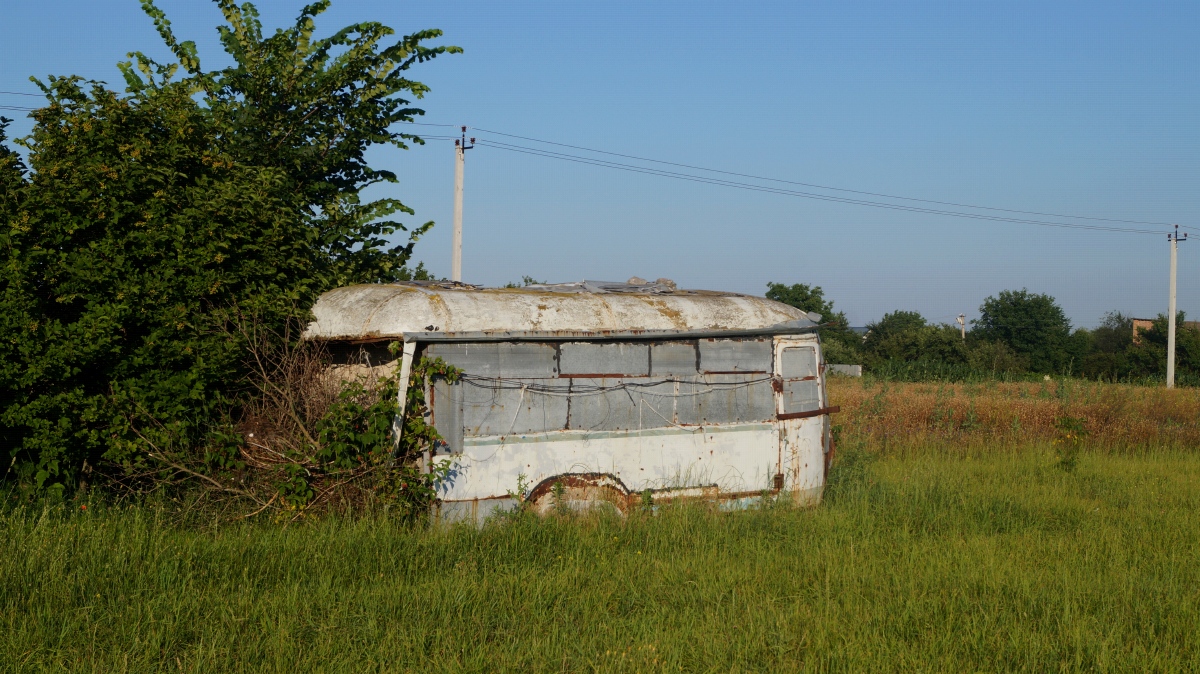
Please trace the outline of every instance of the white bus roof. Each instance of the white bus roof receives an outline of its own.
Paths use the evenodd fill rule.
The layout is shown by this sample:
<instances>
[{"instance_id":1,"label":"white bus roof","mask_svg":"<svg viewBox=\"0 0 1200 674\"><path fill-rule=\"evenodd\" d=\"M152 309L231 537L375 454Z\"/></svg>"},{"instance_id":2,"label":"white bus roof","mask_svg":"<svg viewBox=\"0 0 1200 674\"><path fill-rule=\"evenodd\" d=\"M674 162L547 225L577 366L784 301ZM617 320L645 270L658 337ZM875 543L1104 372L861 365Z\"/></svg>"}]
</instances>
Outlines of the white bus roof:
<instances>
[{"instance_id":1,"label":"white bus roof","mask_svg":"<svg viewBox=\"0 0 1200 674\"><path fill-rule=\"evenodd\" d=\"M634 284L586 281L578 283L530 286L522 288L485 288L447 282L420 282L348 286L324 293L312 309L315 319L305 332L305 338L340 341L411 340L423 341L472 340L663 338L683 336L790 333L812 331L821 317L766 298L723 292L678 289L659 283Z\"/></svg>"}]
</instances>

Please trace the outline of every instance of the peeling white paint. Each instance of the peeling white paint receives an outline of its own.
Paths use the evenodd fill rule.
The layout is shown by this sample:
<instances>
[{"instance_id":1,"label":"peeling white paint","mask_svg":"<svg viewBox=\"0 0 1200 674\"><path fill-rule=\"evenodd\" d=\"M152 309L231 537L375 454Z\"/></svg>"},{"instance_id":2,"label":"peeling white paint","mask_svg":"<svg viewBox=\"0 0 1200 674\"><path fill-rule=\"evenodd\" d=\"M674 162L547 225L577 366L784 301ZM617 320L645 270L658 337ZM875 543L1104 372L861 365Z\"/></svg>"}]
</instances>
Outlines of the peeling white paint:
<instances>
[{"instance_id":1,"label":"peeling white paint","mask_svg":"<svg viewBox=\"0 0 1200 674\"><path fill-rule=\"evenodd\" d=\"M691 290L685 294L573 293L518 289L455 289L399 284L345 286L323 294L312 309L315 319L304 335L310 339L402 338L409 333L463 333L538 332L604 333L614 331L681 331L766 329L783 323L808 320L807 314L789 306L760 297Z\"/></svg>"}]
</instances>

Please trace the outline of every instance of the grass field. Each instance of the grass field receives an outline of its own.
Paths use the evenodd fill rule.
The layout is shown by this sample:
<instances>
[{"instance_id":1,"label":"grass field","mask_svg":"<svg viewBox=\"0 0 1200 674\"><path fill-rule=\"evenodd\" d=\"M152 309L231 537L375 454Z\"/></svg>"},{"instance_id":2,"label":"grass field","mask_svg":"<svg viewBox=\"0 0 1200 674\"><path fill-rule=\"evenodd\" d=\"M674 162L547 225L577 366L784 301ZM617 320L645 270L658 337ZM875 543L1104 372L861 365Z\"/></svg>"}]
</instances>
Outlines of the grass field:
<instances>
[{"instance_id":1,"label":"grass field","mask_svg":"<svg viewBox=\"0 0 1200 674\"><path fill-rule=\"evenodd\" d=\"M478 529L404 527L381 517L323 518L286 527L265 522L183 526L169 504L117 508L96 502L13 508L0 512L0 667L8 671L820 671L1193 671L1200 667L1200 454L1188 446L1195 421L1159 414L1156 435L1131 444L1092 421L1096 449L1084 452L1073 472L1060 469L1047 429L1002 435L1005 414L982 413L1012 392L889 388L877 410L879 383L853 381L834 384L833 401L843 403L842 453L826 503L815 509L774 508L730 514L694 506L628 517L521 518ZM946 420L949 401L977 409L974 423L951 427ZM904 404L928 422L890 427L886 410ZM1137 411L1140 397L1159 394L1130 389L1126 409ZM1063 398L1033 396L1063 414ZM883 450L883 432L904 451ZM1178 412L1194 404L1166 399Z\"/></svg>"},{"instance_id":2,"label":"grass field","mask_svg":"<svg viewBox=\"0 0 1200 674\"><path fill-rule=\"evenodd\" d=\"M828 383L831 402L843 409L835 420L842 426L844 437L887 453L892 448L914 447L919 453L928 445L948 444L976 447L1026 446L1032 441L1052 442L1058 435L1056 421L1064 417L1078 418L1087 430L1089 446L1099 449L1200 448L1200 388L1172 389L1060 379L1033 382L933 383L894 383L870 377L852 379L833 376Z\"/></svg>"}]
</instances>

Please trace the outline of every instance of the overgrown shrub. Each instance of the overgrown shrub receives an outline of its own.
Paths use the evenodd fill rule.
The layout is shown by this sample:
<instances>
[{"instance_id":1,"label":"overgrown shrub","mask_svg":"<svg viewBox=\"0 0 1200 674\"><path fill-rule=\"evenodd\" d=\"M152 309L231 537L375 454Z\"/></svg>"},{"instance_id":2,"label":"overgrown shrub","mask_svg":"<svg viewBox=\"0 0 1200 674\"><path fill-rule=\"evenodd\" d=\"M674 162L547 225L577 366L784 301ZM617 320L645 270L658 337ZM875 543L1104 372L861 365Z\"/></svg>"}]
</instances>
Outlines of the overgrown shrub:
<instances>
[{"instance_id":1,"label":"overgrown shrub","mask_svg":"<svg viewBox=\"0 0 1200 674\"><path fill-rule=\"evenodd\" d=\"M255 365L249 379L256 393L244 407L225 453L210 453L207 465L173 464L173 477L200 478L199 487L227 496L240 497L258 511L271 510L281 517L299 517L316 509L388 506L410 516L424 511L436 498L437 471L419 463L422 454L442 438L425 421L428 411L424 396L426 383L439 378L455 381L460 372L438 359L422 359L413 365L406 392L402 438L397 440L399 401L398 360L382 365L363 357L335 366L322 342L290 340L288 335L269 335L258 325L245 329Z\"/></svg>"},{"instance_id":2,"label":"overgrown shrub","mask_svg":"<svg viewBox=\"0 0 1200 674\"><path fill-rule=\"evenodd\" d=\"M1001 375L1013 375L1027 371L1029 364L1029 359L1017 353L1004 342L998 341L973 340L967 350L966 359L967 363L972 369L985 372L989 371Z\"/></svg>"}]
</instances>

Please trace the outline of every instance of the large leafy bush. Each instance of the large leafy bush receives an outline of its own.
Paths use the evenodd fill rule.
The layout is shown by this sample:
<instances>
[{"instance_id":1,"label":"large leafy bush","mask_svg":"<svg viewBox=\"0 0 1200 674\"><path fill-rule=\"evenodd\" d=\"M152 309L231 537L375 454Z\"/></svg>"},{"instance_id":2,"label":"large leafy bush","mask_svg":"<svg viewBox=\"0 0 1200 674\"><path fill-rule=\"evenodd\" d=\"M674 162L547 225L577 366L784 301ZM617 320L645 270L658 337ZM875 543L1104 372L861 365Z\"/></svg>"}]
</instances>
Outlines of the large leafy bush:
<instances>
[{"instance_id":1,"label":"large leafy bush","mask_svg":"<svg viewBox=\"0 0 1200 674\"><path fill-rule=\"evenodd\" d=\"M75 77L52 78L42 85L49 102L32 114L36 127L27 139L28 170L12 152L0 145L0 332L0 443L8 453L9 476L43 488L71 486L94 465L119 466L130 472L152 471L178 459L219 456L227 422L249 394L245 340L230 326L248 318L279 334L303 319L318 294L342 284L402 279L416 237L431 224L415 228L405 244L389 245L389 236L405 228L393 216L412 212L396 199L361 200L363 188L396 176L369 166L364 155L371 144L404 145L419 139L395 129L423 112L410 104L428 89L407 76L412 66L457 48L424 45L442 33L429 29L391 41L392 30L378 23L355 24L325 39L314 36L314 19L330 4L326 0L304 7L294 25L265 36L253 5L216 0L226 20L220 39L235 65L215 71L203 71L194 43L177 41L167 20L150 0L142 4L179 62L164 66L137 52L121 68L127 86L122 93Z\"/></svg>"}]
</instances>

